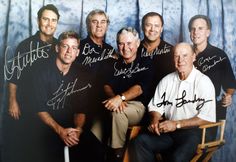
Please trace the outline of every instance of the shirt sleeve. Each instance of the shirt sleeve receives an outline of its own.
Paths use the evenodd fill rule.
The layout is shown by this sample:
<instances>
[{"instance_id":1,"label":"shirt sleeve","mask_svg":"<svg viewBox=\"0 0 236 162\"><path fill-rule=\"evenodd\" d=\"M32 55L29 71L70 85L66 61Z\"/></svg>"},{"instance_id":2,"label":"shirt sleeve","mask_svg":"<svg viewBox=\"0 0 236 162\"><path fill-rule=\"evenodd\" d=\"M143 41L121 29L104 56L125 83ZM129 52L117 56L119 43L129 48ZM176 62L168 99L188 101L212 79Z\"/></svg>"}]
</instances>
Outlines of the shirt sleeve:
<instances>
[{"instance_id":1,"label":"shirt sleeve","mask_svg":"<svg viewBox=\"0 0 236 162\"><path fill-rule=\"evenodd\" d=\"M197 88L199 92L199 94L198 98L204 99L204 104L200 105L198 105L198 108L199 112L197 116L202 119L205 120L212 122L215 122L216 120L216 108L215 93L215 89L213 84L209 78L205 75L201 75L203 76L199 79L199 83Z\"/></svg>"}]
</instances>

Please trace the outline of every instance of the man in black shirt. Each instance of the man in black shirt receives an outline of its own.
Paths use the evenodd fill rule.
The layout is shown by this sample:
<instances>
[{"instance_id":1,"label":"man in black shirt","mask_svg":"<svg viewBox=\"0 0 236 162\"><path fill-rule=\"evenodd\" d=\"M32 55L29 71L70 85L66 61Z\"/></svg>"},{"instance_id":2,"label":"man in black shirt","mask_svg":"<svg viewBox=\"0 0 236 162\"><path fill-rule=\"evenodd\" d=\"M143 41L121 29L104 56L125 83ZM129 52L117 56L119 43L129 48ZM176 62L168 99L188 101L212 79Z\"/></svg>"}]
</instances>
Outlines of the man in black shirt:
<instances>
[{"instance_id":1,"label":"man in black shirt","mask_svg":"<svg viewBox=\"0 0 236 162\"><path fill-rule=\"evenodd\" d=\"M136 125L139 124L142 119L145 112L145 106L149 101L146 100L147 89L149 82L149 71L147 67L145 67L141 58L137 53L140 42L139 35L134 28L129 27L127 28L122 28L117 34L117 43L120 53L121 57L113 64L112 69L113 70L111 78L105 84L104 88L107 98L103 103L104 103L105 108L111 112L111 127L112 127L110 131L111 135L110 140L110 147L113 149L114 159L111 159L112 162L121 162L123 155L123 148L125 143L128 126Z\"/></svg>"},{"instance_id":2,"label":"man in black shirt","mask_svg":"<svg viewBox=\"0 0 236 162\"><path fill-rule=\"evenodd\" d=\"M91 86L86 74L77 66L73 63L79 53L79 38L77 33L71 31L67 32L63 32L59 37L59 42L56 48L57 55L43 64L41 69L37 69L37 75L33 79L33 85L34 93L33 91L34 102L33 106L37 112L37 113L40 118L46 125L41 125L39 130L38 130L41 142L38 147L41 161L48 162L56 161L57 162L64 162L64 156L63 151L65 145L71 147L76 145L79 143L85 120L87 108L88 91Z\"/></svg>"},{"instance_id":3,"label":"man in black shirt","mask_svg":"<svg viewBox=\"0 0 236 162\"><path fill-rule=\"evenodd\" d=\"M222 50L218 48L211 45L208 41L210 35L211 25L211 21L207 16L203 15L196 15L190 19L188 27L189 28L190 36L195 48L196 60L194 64L196 68L209 77L212 81L214 85L216 93L216 117L217 121L220 119L226 119L226 108L231 105L232 101L232 96L236 88L236 82L230 62L228 57L226 53Z\"/></svg>"},{"instance_id":4,"label":"man in black shirt","mask_svg":"<svg viewBox=\"0 0 236 162\"><path fill-rule=\"evenodd\" d=\"M15 56L11 59L7 60L5 64L4 70L5 74L5 79L8 81L9 99L8 111L9 115L5 116L3 127L4 131L4 161L12 162L19 161L30 162L34 160L34 142L33 138L28 138L28 134L25 129L33 133L35 118L31 104L32 99L31 90L32 76L36 75L35 69L40 68L42 63L51 56L54 52L54 47L57 42L57 39L53 37L57 27L58 21L60 16L58 10L53 4L49 4L39 9L37 22L38 20L39 31L34 35L22 41L18 46L15 52ZM21 137L17 139L16 134ZM24 155L28 154L28 156Z\"/></svg>"},{"instance_id":5,"label":"man in black shirt","mask_svg":"<svg viewBox=\"0 0 236 162\"><path fill-rule=\"evenodd\" d=\"M152 81L148 84L150 84L150 89L148 95L147 93L147 97L150 101L153 96L156 88L156 87L161 79L168 74L174 71L175 71L174 63L173 58L173 46L167 42L161 39L161 35L163 30L164 22L163 17L158 13L154 12L150 12L146 14L145 14L142 19L142 29L144 33L144 38L141 42L139 48L139 52L138 52L141 56L142 59L151 72L152 77Z\"/></svg>"}]
</instances>

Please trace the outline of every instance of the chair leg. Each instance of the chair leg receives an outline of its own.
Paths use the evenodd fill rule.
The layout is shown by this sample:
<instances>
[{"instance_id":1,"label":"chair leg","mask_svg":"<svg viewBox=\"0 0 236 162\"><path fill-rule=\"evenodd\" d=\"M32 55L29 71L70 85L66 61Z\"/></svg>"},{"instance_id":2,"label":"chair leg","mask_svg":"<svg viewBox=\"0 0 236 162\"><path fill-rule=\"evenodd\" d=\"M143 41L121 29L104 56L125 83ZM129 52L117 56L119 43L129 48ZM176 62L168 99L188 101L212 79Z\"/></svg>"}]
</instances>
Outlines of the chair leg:
<instances>
[{"instance_id":1,"label":"chair leg","mask_svg":"<svg viewBox=\"0 0 236 162\"><path fill-rule=\"evenodd\" d=\"M130 140L138 135L138 134L141 129L141 127L139 126L132 126L134 127L129 127L130 132L128 140ZM124 155L123 162L129 162L130 160L129 159L128 148L126 148L125 151ZM129 142L130 141L127 141L127 145Z\"/></svg>"}]
</instances>

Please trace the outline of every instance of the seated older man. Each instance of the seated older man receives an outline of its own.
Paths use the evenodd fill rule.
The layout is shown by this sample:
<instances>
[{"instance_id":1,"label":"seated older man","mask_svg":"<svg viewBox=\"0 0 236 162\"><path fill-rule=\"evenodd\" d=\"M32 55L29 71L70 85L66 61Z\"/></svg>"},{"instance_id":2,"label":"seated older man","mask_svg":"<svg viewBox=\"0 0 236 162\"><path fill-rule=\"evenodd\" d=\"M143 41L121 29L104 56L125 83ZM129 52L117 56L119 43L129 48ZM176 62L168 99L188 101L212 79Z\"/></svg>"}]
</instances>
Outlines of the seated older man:
<instances>
[{"instance_id":1,"label":"seated older man","mask_svg":"<svg viewBox=\"0 0 236 162\"><path fill-rule=\"evenodd\" d=\"M111 111L112 121L111 136L111 140L110 145L113 150L114 154L114 159L111 159L112 162L121 161L123 154L123 147L125 143L127 129L129 125L130 126L138 124L141 120L145 112L145 104L149 103L145 99L146 95L149 77L149 72L148 68L144 66L140 56L136 53L140 43L138 32L133 28L129 27L127 28L123 28L118 32L117 37L117 42L120 54L121 57L114 63L113 68L113 76L109 79L104 87L105 92L107 96L107 100L104 101L105 108Z\"/></svg>"},{"instance_id":2,"label":"seated older man","mask_svg":"<svg viewBox=\"0 0 236 162\"><path fill-rule=\"evenodd\" d=\"M148 106L150 117L150 123L148 127L148 131L137 136L131 143L130 149L131 157L133 162L155 162L155 153L163 153L168 154L168 160L172 162L189 162L194 155L199 142L200 144L201 137L200 130L196 128L200 125L215 122L216 115L215 112L215 92L214 87L210 79L205 75L196 69L193 65L195 58L195 54L191 45L184 43L180 43L175 46L174 51L174 61L176 69L176 72L169 74L161 80L156 89L155 94ZM171 152L166 151L171 149Z\"/></svg>"}]
</instances>

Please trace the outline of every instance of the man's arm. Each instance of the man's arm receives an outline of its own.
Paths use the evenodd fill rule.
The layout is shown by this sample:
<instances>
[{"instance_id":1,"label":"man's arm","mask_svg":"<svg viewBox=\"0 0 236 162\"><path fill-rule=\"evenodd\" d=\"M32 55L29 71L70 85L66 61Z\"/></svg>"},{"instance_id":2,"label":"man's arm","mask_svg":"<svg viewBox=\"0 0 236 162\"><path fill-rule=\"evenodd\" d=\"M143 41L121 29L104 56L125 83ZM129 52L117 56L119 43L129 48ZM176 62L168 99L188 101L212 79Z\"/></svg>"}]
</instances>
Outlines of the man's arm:
<instances>
[{"instance_id":1,"label":"man's arm","mask_svg":"<svg viewBox=\"0 0 236 162\"><path fill-rule=\"evenodd\" d=\"M184 129L193 127L197 127L201 125L206 124L213 123L202 119L198 117L192 117L192 118L180 120L175 121L171 120L167 120L163 122L162 121L159 125L160 132L164 132L164 133L176 131L174 130L178 129Z\"/></svg>"},{"instance_id":2,"label":"man's arm","mask_svg":"<svg viewBox=\"0 0 236 162\"><path fill-rule=\"evenodd\" d=\"M79 139L80 136L83 131L83 127L85 123L86 117L86 115L82 113L78 113L74 115L74 119L75 129L77 129L78 130L76 134L78 139Z\"/></svg>"},{"instance_id":3,"label":"man's arm","mask_svg":"<svg viewBox=\"0 0 236 162\"><path fill-rule=\"evenodd\" d=\"M78 140L75 136L71 136L69 135L74 133L72 132L78 132L78 130L73 128L64 128L56 122L48 112L38 112L38 115L42 121L56 132L64 142L67 146L72 146L78 144Z\"/></svg>"},{"instance_id":4,"label":"man's arm","mask_svg":"<svg viewBox=\"0 0 236 162\"><path fill-rule=\"evenodd\" d=\"M14 119L18 120L20 117L21 113L20 108L18 104L16 95L17 93L17 85L13 83L9 83L8 85L9 95L9 106L8 111L10 116Z\"/></svg>"}]
</instances>

